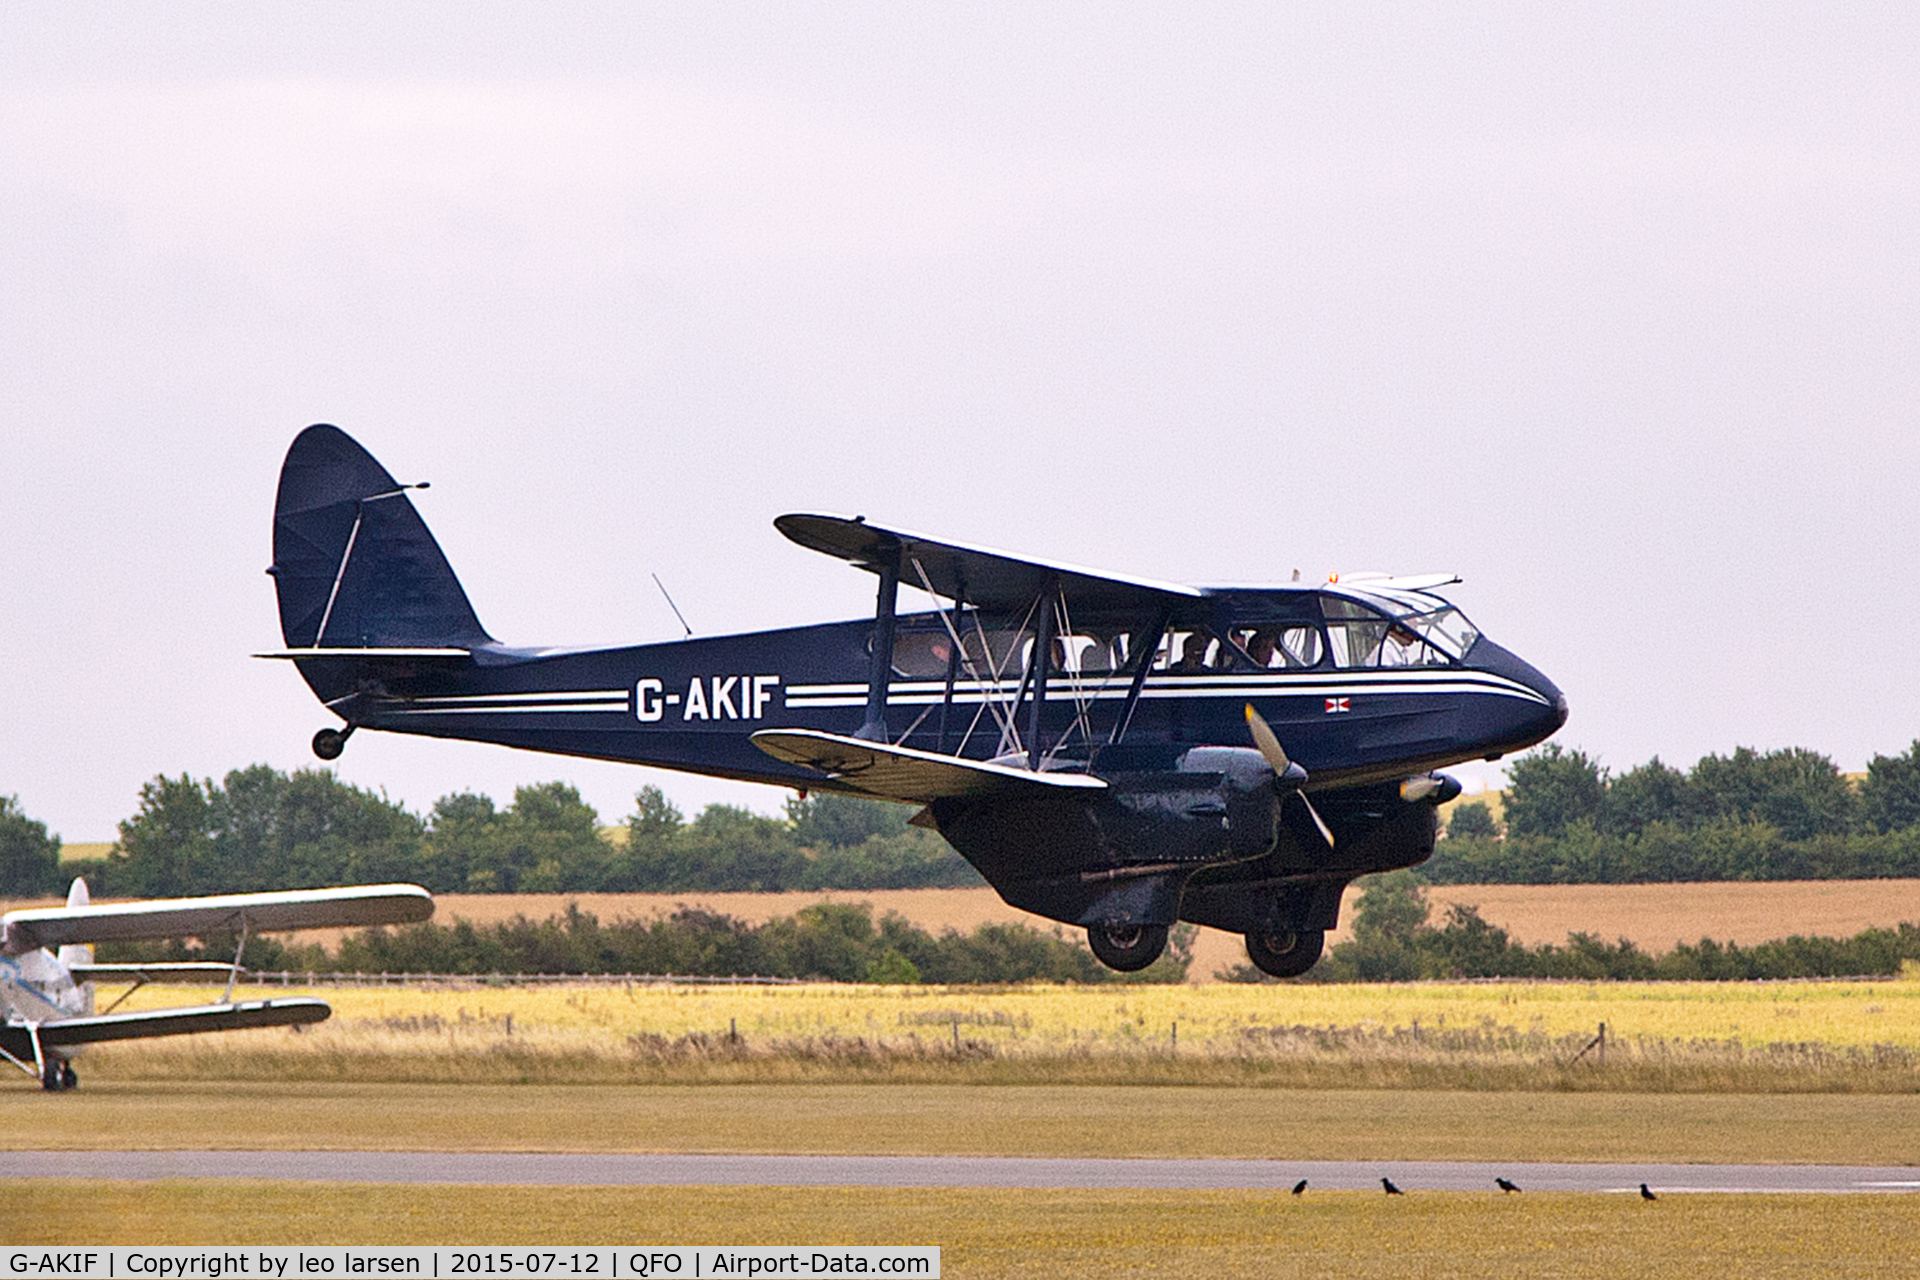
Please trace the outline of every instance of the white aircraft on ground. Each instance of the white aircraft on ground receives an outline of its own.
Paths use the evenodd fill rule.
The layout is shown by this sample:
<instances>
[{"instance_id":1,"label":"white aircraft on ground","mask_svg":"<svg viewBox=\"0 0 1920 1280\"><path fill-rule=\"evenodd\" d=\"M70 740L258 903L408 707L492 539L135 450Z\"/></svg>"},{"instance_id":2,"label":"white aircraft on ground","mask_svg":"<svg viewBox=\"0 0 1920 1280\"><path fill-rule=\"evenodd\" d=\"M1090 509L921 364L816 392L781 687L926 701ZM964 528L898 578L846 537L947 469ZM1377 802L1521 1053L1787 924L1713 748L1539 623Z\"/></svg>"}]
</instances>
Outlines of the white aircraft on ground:
<instances>
[{"instance_id":1,"label":"white aircraft on ground","mask_svg":"<svg viewBox=\"0 0 1920 1280\"><path fill-rule=\"evenodd\" d=\"M353 928L424 921L434 913L433 898L422 886L396 884L92 904L84 880L74 880L65 907L21 909L0 916L0 1056L39 1080L47 1091L71 1089L78 1081L70 1060L88 1043L319 1022L332 1014L326 1002L312 997L233 1001L245 943L251 934L317 928ZM239 934L233 962L95 963L92 943L204 936L217 933ZM113 1010L140 985L156 981L204 982L226 975L226 989L218 1003L117 1013ZM103 1012L94 1013L95 980L125 980L133 984Z\"/></svg>"}]
</instances>

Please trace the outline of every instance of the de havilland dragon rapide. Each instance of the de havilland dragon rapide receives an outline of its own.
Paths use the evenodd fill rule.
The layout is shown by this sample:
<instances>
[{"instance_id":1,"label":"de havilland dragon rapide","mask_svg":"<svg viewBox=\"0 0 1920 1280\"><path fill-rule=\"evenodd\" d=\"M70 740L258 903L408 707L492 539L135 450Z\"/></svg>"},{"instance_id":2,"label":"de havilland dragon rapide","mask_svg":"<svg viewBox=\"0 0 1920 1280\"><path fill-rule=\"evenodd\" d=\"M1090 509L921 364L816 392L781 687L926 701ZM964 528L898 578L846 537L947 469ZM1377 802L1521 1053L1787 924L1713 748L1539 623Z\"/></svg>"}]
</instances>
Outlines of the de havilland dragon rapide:
<instances>
[{"instance_id":1,"label":"de havilland dragon rapide","mask_svg":"<svg viewBox=\"0 0 1920 1280\"><path fill-rule=\"evenodd\" d=\"M1551 736L1567 719L1566 698L1540 671L1488 638L1438 592L1452 575L1213 587L1161 582L1009 554L843 516L788 513L772 523L789 540L875 575L878 599L871 618L625 647L572 649L504 645L483 627L409 491L341 429L317 424L296 436L279 477L271 566L285 648L265 656L289 660L341 726L319 730L312 747L329 760L361 729L455 738L914 805L914 822L939 832L1012 906L1085 930L1094 954L1114 969L1139 970L1160 956L1176 921L1240 933L1257 968L1277 976L1301 975L1316 961L1354 877L1421 863L1434 851L1438 806L1460 791L1444 767L1518 751ZM922 590L939 608L899 612L900 587Z\"/></svg>"}]
</instances>

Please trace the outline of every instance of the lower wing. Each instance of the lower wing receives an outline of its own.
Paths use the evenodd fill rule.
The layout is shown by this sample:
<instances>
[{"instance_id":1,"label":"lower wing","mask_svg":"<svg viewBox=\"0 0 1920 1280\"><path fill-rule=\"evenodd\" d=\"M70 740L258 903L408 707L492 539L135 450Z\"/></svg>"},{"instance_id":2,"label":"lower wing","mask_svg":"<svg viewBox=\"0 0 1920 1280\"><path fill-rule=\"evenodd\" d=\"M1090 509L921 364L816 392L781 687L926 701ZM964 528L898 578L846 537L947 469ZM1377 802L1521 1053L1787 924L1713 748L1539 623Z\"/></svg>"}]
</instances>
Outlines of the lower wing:
<instances>
[{"instance_id":1,"label":"lower wing","mask_svg":"<svg viewBox=\"0 0 1920 1280\"><path fill-rule=\"evenodd\" d=\"M1011 794L1025 790L1030 794L1104 790L1107 785L1102 779L1079 773L1047 773L949 756L807 729L766 729L751 734L753 745L777 759L810 767L864 794L883 799L922 804L941 798Z\"/></svg>"},{"instance_id":2,"label":"lower wing","mask_svg":"<svg viewBox=\"0 0 1920 1280\"><path fill-rule=\"evenodd\" d=\"M327 1002L312 998L285 998L68 1018L39 1024L37 1033L41 1046L52 1048L115 1041L320 1022L332 1015ZM34 1057L31 1031L23 1023L9 1022L0 1028L0 1047L17 1058Z\"/></svg>"}]
</instances>

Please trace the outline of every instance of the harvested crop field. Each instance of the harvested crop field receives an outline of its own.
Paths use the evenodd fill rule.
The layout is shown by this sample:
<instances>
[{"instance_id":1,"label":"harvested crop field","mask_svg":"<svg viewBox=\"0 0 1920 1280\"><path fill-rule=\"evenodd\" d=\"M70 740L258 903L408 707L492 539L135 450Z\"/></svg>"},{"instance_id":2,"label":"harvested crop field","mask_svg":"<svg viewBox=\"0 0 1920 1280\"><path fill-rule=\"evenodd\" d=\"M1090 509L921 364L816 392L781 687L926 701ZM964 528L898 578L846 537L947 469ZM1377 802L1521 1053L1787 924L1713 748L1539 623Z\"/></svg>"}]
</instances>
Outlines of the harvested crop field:
<instances>
[{"instance_id":1,"label":"harvested crop field","mask_svg":"<svg viewBox=\"0 0 1920 1280\"><path fill-rule=\"evenodd\" d=\"M1562 943L1570 932L1587 932L1608 941L1625 938L1653 955L1705 937L1748 945L1790 935L1850 937L1865 929L1920 920L1920 880L1900 880L1621 885L1455 885L1431 887L1428 894L1436 924L1451 903L1475 904L1483 917L1525 944ZM992 889L982 888L761 894L441 895L436 919L492 923L523 915L535 920L563 912L571 901L605 921L670 912L682 905L695 906L754 922L788 914L814 902L870 903L876 916L893 912L932 932L950 927L964 932L987 922L1023 922L1051 929L1051 924L1006 905ZM1214 930L1199 932L1190 980L1205 981L1247 959L1240 939ZM1329 938L1329 945L1346 939L1359 889L1349 888L1342 910L1343 927Z\"/></svg>"},{"instance_id":2,"label":"harvested crop field","mask_svg":"<svg viewBox=\"0 0 1920 1280\"><path fill-rule=\"evenodd\" d=\"M1623 937L1653 955L1704 937L1747 945L1791 935L1850 937L1865 929L1920 920L1920 879L1616 885L1446 885L1428 890L1436 924L1453 902L1475 905L1483 917L1525 944L1562 943L1571 932L1586 932L1610 942ZM1051 929L1051 924L1006 905L992 889L991 888L769 893L439 895L435 920L445 924L461 918L484 926L522 916L536 920L562 913L573 903L604 921L667 914L683 906L700 907L756 924L818 902L869 903L877 917L893 912L924 928L968 930L988 922L1018 922ZM1189 980L1202 983L1246 960L1239 938L1210 930L1199 931ZM1343 927L1329 939L1329 945L1346 939L1359 889L1350 888L1343 906ZM338 931L313 931L298 937L336 946ZM52 905L45 900L0 905Z\"/></svg>"}]
</instances>

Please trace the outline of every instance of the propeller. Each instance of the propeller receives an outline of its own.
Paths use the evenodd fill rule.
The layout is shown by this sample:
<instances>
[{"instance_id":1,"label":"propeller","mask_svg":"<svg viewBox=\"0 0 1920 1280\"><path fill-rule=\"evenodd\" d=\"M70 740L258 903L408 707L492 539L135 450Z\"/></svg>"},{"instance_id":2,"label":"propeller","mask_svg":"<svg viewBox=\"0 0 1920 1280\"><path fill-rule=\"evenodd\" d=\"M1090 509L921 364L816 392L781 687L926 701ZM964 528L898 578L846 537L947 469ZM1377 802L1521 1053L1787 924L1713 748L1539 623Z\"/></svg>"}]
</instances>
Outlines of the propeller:
<instances>
[{"instance_id":1,"label":"propeller","mask_svg":"<svg viewBox=\"0 0 1920 1280\"><path fill-rule=\"evenodd\" d=\"M1335 847L1335 839L1330 829L1321 817L1302 788L1308 777L1307 771L1290 760L1270 726L1249 702L1245 707L1245 714L1253 741L1259 752L1276 774L1276 779L1287 783L1292 794L1297 795L1330 849Z\"/></svg>"}]
</instances>

